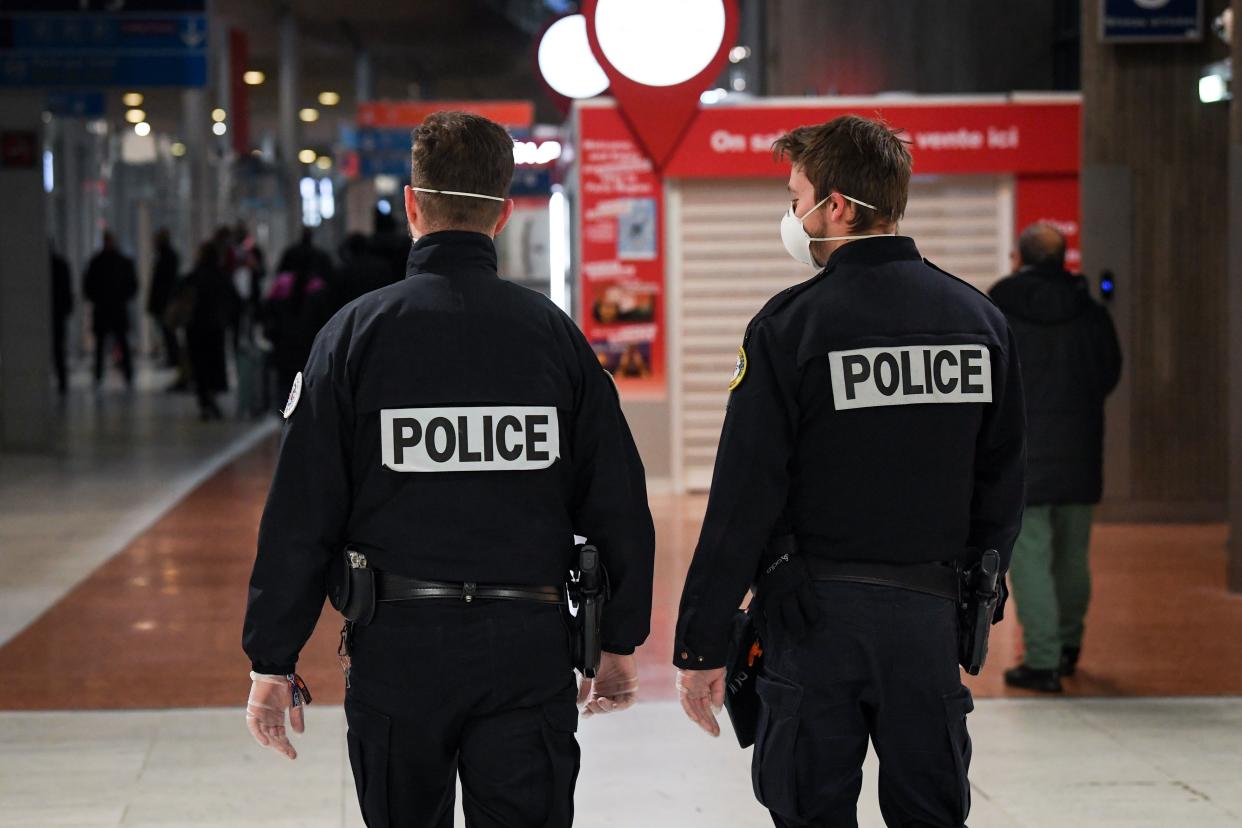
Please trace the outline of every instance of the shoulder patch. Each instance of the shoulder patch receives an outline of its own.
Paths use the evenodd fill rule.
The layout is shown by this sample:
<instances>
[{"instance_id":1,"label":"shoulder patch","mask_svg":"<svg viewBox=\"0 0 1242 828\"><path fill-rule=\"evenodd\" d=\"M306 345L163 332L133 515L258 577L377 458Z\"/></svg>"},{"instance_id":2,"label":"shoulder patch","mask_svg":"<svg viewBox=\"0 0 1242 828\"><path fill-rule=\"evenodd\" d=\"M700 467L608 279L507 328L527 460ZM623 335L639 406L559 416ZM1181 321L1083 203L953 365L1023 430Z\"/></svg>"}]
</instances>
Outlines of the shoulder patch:
<instances>
[{"instance_id":1,"label":"shoulder patch","mask_svg":"<svg viewBox=\"0 0 1242 828\"><path fill-rule=\"evenodd\" d=\"M298 372L293 382L286 405L283 411L283 416L286 420L290 418L294 412L300 400L303 382L303 377L302 372Z\"/></svg>"},{"instance_id":2,"label":"shoulder patch","mask_svg":"<svg viewBox=\"0 0 1242 828\"><path fill-rule=\"evenodd\" d=\"M731 392L741 385L746 375L748 367L748 358L744 346L739 348L735 371L734 375L728 386L728 390Z\"/></svg>"}]
</instances>

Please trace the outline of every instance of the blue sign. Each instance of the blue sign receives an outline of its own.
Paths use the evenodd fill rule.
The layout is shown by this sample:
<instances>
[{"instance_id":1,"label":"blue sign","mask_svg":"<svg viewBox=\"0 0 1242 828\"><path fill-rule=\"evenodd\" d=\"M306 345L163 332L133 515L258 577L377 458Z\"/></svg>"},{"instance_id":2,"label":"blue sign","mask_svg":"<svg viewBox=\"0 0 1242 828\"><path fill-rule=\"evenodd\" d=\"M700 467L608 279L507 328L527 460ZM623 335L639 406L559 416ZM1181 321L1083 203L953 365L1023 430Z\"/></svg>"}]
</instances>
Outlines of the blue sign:
<instances>
[{"instance_id":1,"label":"blue sign","mask_svg":"<svg viewBox=\"0 0 1242 828\"><path fill-rule=\"evenodd\" d=\"M102 92L56 91L48 94L46 107L47 111L56 116L64 117L95 118L103 117L105 113L105 100Z\"/></svg>"},{"instance_id":2,"label":"blue sign","mask_svg":"<svg viewBox=\"0 0 1242 828\"><path fill-rule=\"evenodd\" d=\"M1104 42L1146 42L1163 41L1184 42L1201 40L1203 35L1203 0L1101 0L1100 25L1100 39Z\"/></svg>"},{"instance_id":3,"label":"blue sign","mask_svg":"<svg viewBox=\"0 0 1242 828\"><path fill-rule=\"evenodd\" d=\"M208 22L203 1L151 0L126 6L124 0L108 7L121 10L114 14L82 13L45 13L25 13L24 2L0 1L0 86L41 87L83 86L166 87L205 86L208 76Z\"/></svg>"}]
</instances>

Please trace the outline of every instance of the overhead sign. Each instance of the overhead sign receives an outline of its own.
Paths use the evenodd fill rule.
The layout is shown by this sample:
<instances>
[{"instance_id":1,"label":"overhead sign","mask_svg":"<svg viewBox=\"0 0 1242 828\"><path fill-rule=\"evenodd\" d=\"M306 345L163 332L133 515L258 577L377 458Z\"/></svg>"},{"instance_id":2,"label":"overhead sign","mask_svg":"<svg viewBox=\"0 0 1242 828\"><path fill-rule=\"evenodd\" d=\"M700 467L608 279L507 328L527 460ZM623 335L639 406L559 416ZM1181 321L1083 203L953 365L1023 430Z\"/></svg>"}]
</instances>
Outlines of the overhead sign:
<instances>
[{"instance_id":1,"label":"overhead sign","mask_svg":"<svg viewBox=\"0 0 1242 828\"><path fill-rule=\"evenodd\" d=\"M1100 0L1100 39L1104 42L1144 42L1167 41L1178 42L1202 40L1204 15L1203 0Z\"/></svg>"},{"instance_id":2,"label":"overhead sign","mask_svg":"<svg viewBox=\"0 0 1242 828\"><path fill-rule=\"evenodd\" d=\"M103 117L106 111L104 95L100 92L90 92L61 90L49 93L46 106L47 111L56 116L62 117L95 118Z\"/></svg>"},{"instance_id":3,"label":"overhead sign","mask_svg":"<svg viewBox=\"0 0 1242 828\"><path fill-rule=\"evenodd\" d=\"M703 108L662 172L669 177L775 177L787 175L788 167L772 158L772 144L779 137L797 126L823 123L847 113L882 119L903 133L913 157L915 174L994 173L1076 174L1080 164L1079 124L1081 107L1078 101L1052 102L941 103L913 98L906 102L874 98L861 105L717 106ZM1049 135L1063 136L1051 141Z\"/></svg>"},{"instance_id":4,"label":"overhead sign","mask_svg":"<svg viewBox=\"0 0 1242 828\"><path fill-rule=\"evenodd\" d=\"M105 86L186 87L206 85L208 26L205 0L112 0L108 2L60 2L56 0L0 0L0 86L20 87Z\"/></svg>"},{"instance_id":5,"label":"overhead sign","mask_svg":"<svg viewBox=\"0 0 1242 828\"><path fill-rule=\"evenodd\" d=\"M531 101L512 100L508 101L376 101L359 103L357 121L362 127L402 127L411 128L419 125L431 114L444 111L465 111L490 119L510 129L529 129L534 123L534 105Z\"/></svg>"}]
</instances>

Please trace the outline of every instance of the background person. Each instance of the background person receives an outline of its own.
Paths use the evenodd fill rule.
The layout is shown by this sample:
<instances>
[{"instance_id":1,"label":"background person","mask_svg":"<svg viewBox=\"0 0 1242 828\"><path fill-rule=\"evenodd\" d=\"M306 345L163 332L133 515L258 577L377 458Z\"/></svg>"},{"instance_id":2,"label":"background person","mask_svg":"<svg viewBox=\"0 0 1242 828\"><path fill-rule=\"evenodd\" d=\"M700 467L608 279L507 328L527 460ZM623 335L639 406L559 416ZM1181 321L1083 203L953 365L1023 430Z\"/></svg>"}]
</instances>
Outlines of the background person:
<instances>
[{"instance_id":1,"label":"background person","mask_svg":"<svg viewBox=\"0 0 1242 828\"><path fill-rule=\"evenodd\" d=\"M185 288L189 293L192 303L186 325L186 339L192 378L200 411L200 418L204 420L223 419L223 414L216 400L216 395L228 390L227 355L226 351L227 333L236 316L239 300L231 276L222 268L220 246L213 242L206 242L200 248L195 267L186 280Z\"/></svg>"},{"instance_id":2,"label":"background person","mask_svg":"<svg viewBox=\"0 0 1242 828\"><path fill-rule=\"evenodd\" d=\"M165 368L180 368L180 345L176 328L165 319L165 313L175 291L180 272L180 262L178 254L172 245L170 233L167 228L161 228L157 233L155 241L156 251L155 260L147 300L147 312L152 318L161 334Z\"/></svg>"},{"instance_id":3,"label":"background person","mask_svg":"<svg viewBox=\"0 0 1242 828\"><path fill-rule=\"evenodd\" d=\"M119 350L121 368L126 385L131 388L133 384L132 356L128 338L129 324L128 303L137 293L138 284L133 261L118 250L113 233L105 231L103 235L102 248L89 262L83 281L83 293L92 305L92 319L95 344L94 380L97 387L101 384L106 356L111 346Z\"/></svg>"},{"instance_id":4,"label":"background person","mask_svg":"<svg viewBox=\"0 0 1242 828\"><path fill-rule=\"evenodd\" d=\"M1054 226L1041 222L1024 229L1019 240L1020 269L992 287L991 297L1005 314L1017 340L1025 387L1028 440L1026 507L1010 573L1013 594L1023 631L1025 650L1023 663L1006 672L1004 681L1011 686L1048 692L1061 692L1061 676L1073 676L1080 654L1091 588L1088 555L1093 509L1102 494L1104 401L1119 381L1123 356L1108 310L1091 298L1085 278L1065 270L1066 240Z\"/></svg>"},{"instance_id":5,"label":"background person","mask_svg":"<svg viewBox=\"0 0 1242 828\"><path fill-rule=\"evenodd\" d=\"M74 307L74 301L71 272L68 263L49 243L50 271L52 279L53 361L57 383L58 393L63 397L67 392L68 385L67 374L66 338L68 322Z\"/></svg>"}]
</instances>

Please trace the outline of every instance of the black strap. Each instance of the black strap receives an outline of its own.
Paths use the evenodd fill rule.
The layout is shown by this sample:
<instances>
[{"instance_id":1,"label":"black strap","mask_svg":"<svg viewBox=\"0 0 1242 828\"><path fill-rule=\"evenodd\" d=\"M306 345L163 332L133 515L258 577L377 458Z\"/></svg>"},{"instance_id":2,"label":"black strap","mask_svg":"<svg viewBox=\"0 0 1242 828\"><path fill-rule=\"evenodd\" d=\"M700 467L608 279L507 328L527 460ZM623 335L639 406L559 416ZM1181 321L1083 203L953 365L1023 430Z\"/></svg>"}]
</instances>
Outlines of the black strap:
<instances>
[{"instance_id":1,"label":"black strap","mask_svg":"<svg viewBox=\"0 0 1242 828\"><path fill-rule=\"evenodd\" d=\"M806 559L813 580L857 583L893 587L919 592L955 601L959 600L959 573L954 563L898 564L874 562L832 561L808 555Z\"/></svg>"},{"instance_id":2,"label":"black strap","mask_svg":"<svg viewBox=\"0 0 1242 828\"><path fill-rule=\"evenodd\" d=\"M526 601L547 604L562 604L564 599L561 588L550 586L507 585L490 584L484 585L471 582L457 583L415 579L393 573L375 571L377 602L388 602L414 600L455 599L470 603L477 599Z\"/></svg>"}]
</instances>

